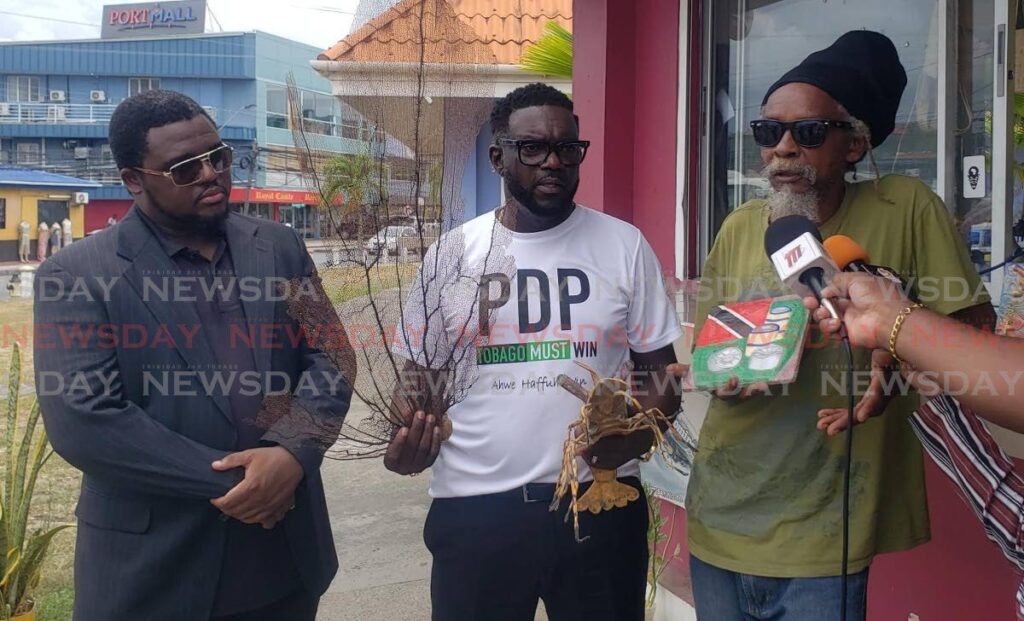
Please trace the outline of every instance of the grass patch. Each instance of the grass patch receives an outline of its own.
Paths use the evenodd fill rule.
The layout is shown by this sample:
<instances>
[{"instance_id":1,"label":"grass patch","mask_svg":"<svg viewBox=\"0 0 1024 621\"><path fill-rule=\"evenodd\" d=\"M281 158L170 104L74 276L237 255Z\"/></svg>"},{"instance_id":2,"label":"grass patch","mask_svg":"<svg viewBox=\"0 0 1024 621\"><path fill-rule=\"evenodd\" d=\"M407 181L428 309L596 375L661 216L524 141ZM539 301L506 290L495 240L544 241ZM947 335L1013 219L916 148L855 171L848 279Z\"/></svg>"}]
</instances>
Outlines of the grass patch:
<instances>
[{"instance_id":1,"label":"grass patch","mask_svg":"<svg viewBox=\"0 0 1024 621\"><path fill-rule=\"evenodd\" d=\"M0 384L6 383L13 346L16 342L21 347L23 382L32 383L33 358L32 353L32 328L33 324L32 311L32 301L28 299L17 299L0 302L0 376Z\"/></svg>"},{"instance_id":2,"label":"grass patch","mask_svg":"<svg viewBox=\"0 0 1024 621\"><path fill-rule=\"evenodd\" d=\"M30 509L29 530L44 529L57 525L75 523L74 511L81 480L81 473L58 456L54 453L40 471ZM75 529L69 529L55 536L43 565L40 582L33 594L37 602L37 616L40 621L70 621L74 598L73 579L73 565L75 538ZM32 301L26 298L0 302L0 387L4 393L12 387L6 386L13 347L16 341L21 349L22 387L34 387L33 367L32 314ZM34 395L22 394L19 405L19 420L24 420L34 402Z\"/></svg>"},{"instance_id":3,"label":"grass patch","mask_svg":"<svg viewBox=\"0 0 1024 621\"><path fill-rule=\"evenodd\" d=\"M330 267L319 271L325 291L332 302L336 305L383 290L399 287L409 287L414 280L419 267L418 263L397 264L393 263L382 263L368 269L357 266Z\"/></svg>"},{"instance_id":4,"label":"grass patch","mask_svg":"<svg viewBox=\"0 0 1024 621\"><path fill-rule=\"evenodd\" d=\"M60 588L43 593L38 596L36 609L37 615L37 621L69 621L72 615L74 600L74 590L71 586Z\"/></svg>"}]
</instances>

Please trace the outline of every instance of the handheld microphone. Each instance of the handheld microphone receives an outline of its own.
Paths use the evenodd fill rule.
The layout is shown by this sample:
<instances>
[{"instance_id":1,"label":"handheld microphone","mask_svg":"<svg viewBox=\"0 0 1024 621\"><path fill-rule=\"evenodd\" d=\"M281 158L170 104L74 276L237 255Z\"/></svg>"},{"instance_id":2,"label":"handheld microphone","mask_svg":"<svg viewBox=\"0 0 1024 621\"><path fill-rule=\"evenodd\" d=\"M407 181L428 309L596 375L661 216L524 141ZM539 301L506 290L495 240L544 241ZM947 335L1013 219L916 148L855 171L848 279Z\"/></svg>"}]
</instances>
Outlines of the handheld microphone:
<instances>
[{"instance_id":1,"label":"handheld microphone","mask_svg":"<svg viewBox=\"0 0 1024 621\"><path fill-rule=\"evenodd\" d=\"M840 270L822 247L820 233L810 220L803 216L793 215L776 219L767 229L765 235L765 249L783 283L796 293L802 296L813 295L835 320L840 318L831 301L821 295L825 285Z\"/></svg>"},{"instance_id":2,"label":"handheld microphone","mask_svg":"<svg viewBox=\"0 0 1024 621\"><path fill-rule=\"evenodd\" d=\"M884 278L888 280L899 287L901 291L913 301L918 302L917 298L900 276L888 268L871 264L869 256L865 249L851 238L844 235L834 235L824 241L823 246L840 270L847 272L860 272Z\"/></svg>"},{"instance_id":3,"label":"handheld microphone","mask_svg":"<svg viewBox=\"0 0 1024 621\"><path fill-rule=\"evenodd\" d=\"M830 237L823 242L824 248L841 271L872 273L869 264L870 259L868 253L853 239L844 235L835 235Z\"/></svg>"}]
</instances>

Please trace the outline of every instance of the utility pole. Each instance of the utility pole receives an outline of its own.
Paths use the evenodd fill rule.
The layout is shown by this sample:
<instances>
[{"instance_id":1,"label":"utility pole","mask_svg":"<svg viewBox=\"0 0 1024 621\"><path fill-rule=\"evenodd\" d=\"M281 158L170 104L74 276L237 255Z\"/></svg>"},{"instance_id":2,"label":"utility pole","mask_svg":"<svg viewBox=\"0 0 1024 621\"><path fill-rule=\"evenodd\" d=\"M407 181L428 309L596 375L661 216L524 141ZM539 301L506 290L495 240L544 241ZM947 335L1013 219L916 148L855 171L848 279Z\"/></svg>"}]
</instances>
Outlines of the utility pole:
<instances>
[{"instance_id":1,"label":"utility pole","mask_svg":"<svg viewBox=\"0 0 1024 621\"><path fill-rule=\"evenodd\" d=\"M248 181L243 210L243 214L248 215L250 200L254 179L259 151L258 142L254 140L251 147Z\"/></svg>"}]
</instances>

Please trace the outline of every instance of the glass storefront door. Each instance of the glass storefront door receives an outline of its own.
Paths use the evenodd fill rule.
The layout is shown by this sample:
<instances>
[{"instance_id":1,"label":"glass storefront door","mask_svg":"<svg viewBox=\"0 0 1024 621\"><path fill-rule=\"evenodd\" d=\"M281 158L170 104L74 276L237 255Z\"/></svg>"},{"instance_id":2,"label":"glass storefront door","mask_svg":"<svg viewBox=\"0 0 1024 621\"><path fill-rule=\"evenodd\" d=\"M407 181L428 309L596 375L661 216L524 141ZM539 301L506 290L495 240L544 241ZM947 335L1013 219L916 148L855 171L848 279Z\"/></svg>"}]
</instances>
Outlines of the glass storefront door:
<instances>
[{"instance_id":1,"label":"glass storefront door","mask_svg":"<svg viewBox=\"0 0 1024 621\"><path fill-rule=\"evenodd\" d=\"M949 121L950 153L945 165L950 168L951 186L946 200L953 212L960 231L969 242L974 263L984 273L994 299L998 303L1002 280L1002 269L985 273L1012 253L1011 228L1019 213L1015 196L1022 193L1013 147L1015 130L1014 81L1011 76L1015 65L1014 41L1016 0L950 0L949 18L957 43L951 63L956 69L947 80L947 97L955 99L956 116Z\"/></svg>"},{"instance_id":2,"label":"glass storefront door","mask_svg":"<svg viewBox=\"0 0 1024 621\"><path fill-rule=\"evenodd\" d=\"M304 204L295 203L297 204L280 205L278 212L278 221L293 228L305 239L314 239L319 237L319 221L312 207Z\"/></svg>"}]
</instances>

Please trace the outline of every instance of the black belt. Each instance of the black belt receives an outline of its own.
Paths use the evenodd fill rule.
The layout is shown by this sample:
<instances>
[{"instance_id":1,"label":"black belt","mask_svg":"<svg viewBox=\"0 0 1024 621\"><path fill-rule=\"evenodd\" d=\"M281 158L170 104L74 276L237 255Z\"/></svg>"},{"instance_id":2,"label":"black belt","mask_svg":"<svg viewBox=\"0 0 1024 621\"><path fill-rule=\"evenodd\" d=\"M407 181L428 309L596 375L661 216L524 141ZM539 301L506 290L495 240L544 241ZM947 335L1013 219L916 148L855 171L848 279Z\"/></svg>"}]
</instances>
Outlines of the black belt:
<instances>
[{"instance_id":1,"label":"black belt","mask_svg":"<svg viewBox=\"0 0 1024 621\"><path fill-rule=\"evenodd\" d=\"M513 498L522 500L525 503L546 502L550 503L553 500L556 484L552 483L530 483L507 491L494 494L492 496L500 498Z\"/></svg>"},{"instance_id":2,"label":"black belt","mask_svg":"<svg viewBox=\"0 0 1024 621\"><path fill-rule=\"evenodd\" d=\"M497 498L512 498L521 500L523 503L552 502L556 486L554 483L530 483L507 491L488 495ZM630 476L628 477L619 477L619 481L633 486L640 490L640 483L637 477ZM580 483L579 490L580 495L590 487L592 481Z\"/></svg>"}]
</instances>

